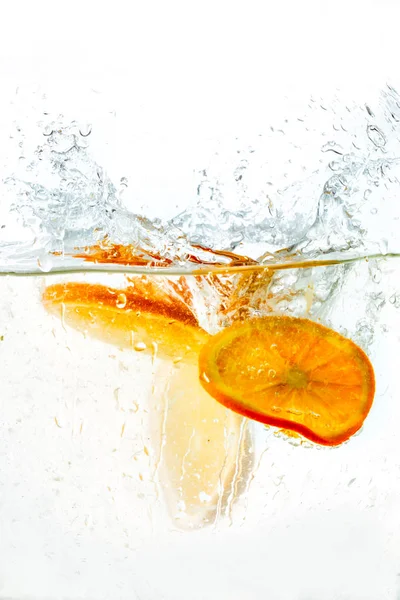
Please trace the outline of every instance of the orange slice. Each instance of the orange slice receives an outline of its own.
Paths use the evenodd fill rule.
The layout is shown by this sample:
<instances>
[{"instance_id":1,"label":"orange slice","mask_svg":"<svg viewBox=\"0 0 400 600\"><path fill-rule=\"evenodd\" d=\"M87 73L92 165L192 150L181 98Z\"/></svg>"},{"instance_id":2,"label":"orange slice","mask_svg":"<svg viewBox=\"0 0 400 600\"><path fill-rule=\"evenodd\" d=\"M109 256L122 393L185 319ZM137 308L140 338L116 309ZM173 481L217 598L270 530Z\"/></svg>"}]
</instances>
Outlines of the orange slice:
<instances>
[{"instance_id":1,"label":"orange slice","mask_svg":"<svg viewBox=\"0 0 400 600\"><path fill-rule=\"evenodd\" d=\"M96 284L76 283L56 284L46 288L43 295L43 302L48 311L62 318L65 323L86 334L121 348L128 348L143 351L159 352L161 356L168 356L174 359L182 358L201 348L207 338L206 332L199 327L193 313L177 298L173 298L154 283L145 278L138 278L132 286L119 290Z\"/></svg>"},{"instance_id":2,"label":"orange slice","mask_svg":"<svg viewBox=\"0 0 400 600\"><path fill-rule=\"evenodd\" d=\"M129 287L119 290L95 284L79 283L56 284L44 289L43 300L47 310L63 319L65 323L82 332L102 341L124 348L150 349L153 343L157 344L160 358L152 389L149 416L150 432L156 458L155 469L165 497L168 510L176 525L182 529L200 528L215 521L220 514L229 514L233 504L244 488L252 462L250 431L245 419L215 402L204 390L198 381L197 364L200 350L210 336L197 325L197 321L178 294L185 294L184 281L165 289L164 280L137 276L130 279Z\"/></svg>"},{"instance_id":3,"label":"orange slice","mask_svg":"<svg viewBox=\"0 0 400 600\"><path fill-rule=\"evenodd\" d=\"M327 328L310 320L281 316L272 316L235 324L209 339L201 351L199 359L200 381L207 392L222 404L241 414L266 424L292 430L317 443L333 446L343 442L360 429L371 407L375 389L373 368L364 352L350 340Z\"/></svg>"}]
</instances>

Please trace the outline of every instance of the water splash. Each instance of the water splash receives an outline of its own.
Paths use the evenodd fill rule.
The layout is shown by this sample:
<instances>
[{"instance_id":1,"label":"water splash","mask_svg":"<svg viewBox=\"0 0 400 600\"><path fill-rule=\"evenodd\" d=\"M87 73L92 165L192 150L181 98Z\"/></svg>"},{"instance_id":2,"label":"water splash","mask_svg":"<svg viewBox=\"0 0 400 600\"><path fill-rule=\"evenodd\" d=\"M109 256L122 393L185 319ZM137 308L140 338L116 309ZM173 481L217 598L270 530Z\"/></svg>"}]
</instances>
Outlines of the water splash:
<instances>
[{"instance_id":1,"label":"water splash","mask_svg":"<svg viewBox=\"0 0 400 600\"><path fill-rule=\"evenodd\" d=\"M116 186L95 159L95 144L92 149L93 125L85 121L68 121L62 116L42 118L25 133L22 125L14 123L12 133L17 151L1 184L3 226L0 230L0 264L2 271L20 267L31 272L37 270L41 253L53 253L52 269L62 264L66 269L78 263L66 260L78 249L110 241L115 244L130 245L145 252L156 253L172 267L186 267L190 255L197 264L206 264L203 247L237 252L264 263L295 256L309 259L334 252L363 254L382 251L382 240L385 234L385 253L396 252L399 213L400 145L400 98L395 90L389 87L381 91L378 103L360 106L343 104L338 96L330 102L312 98L307 107L299 107L298 115L266 129L261 134L250 139L238 138L226 139L217 143L206 165L195 166L192 197L187 199L187 208L168 219L151 218L127 209L124 199L128 189L128 180L134 182L135 173L120 177ZM220 257L214 256L210 262L218 262ZM139 199L132 204L139 207Z\"/></svg>"}]
</instances>

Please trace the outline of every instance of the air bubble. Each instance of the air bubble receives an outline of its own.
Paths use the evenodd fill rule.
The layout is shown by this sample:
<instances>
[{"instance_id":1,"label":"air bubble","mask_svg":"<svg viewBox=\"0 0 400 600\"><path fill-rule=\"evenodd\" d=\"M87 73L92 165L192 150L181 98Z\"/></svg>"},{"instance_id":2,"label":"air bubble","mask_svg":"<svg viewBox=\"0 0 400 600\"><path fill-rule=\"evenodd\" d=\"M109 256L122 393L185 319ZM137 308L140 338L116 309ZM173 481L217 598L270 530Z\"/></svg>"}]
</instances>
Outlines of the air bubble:
<instances>
[{"instance_id":1,"label":"air bubble","mask_svg":"<svg viewBox=\"0 0 400 600\"><path fill-rule=\"evenodd\" d=\"M143 342L138 342L134 344L134 350L139 352L143 351L147 349L147 345Z\"/></svg>"},{"instance_id":2,"label":"air bubble","mask_svg":"<svg viewBox=\"0 0 400 600\"><path fill-rule=\"evenodd\" d=\"M127 302L127 298L125 294L124 293L120 293L117 297L117 299L116 304L117 308L125 308Z\"/></svg>"}]
</instances>

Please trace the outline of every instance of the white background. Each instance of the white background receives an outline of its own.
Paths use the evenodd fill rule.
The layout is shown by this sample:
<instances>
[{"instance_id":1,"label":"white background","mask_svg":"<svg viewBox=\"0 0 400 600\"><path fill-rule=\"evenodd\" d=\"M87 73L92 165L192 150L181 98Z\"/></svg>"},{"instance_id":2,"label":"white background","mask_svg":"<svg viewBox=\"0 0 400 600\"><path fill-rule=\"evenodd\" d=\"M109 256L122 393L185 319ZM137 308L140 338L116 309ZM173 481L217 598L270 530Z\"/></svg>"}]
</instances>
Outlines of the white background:
<instances>
[{"instance_id":1,"label":"white background","mask_svg":"<svg viewBox=\"0 0 400 600\"><path fill-rule=\"evenodd\" d=\"M289 87L297 92L323 89L345 83L359 92L369 84L396 78L398 70L400 5L394 0L309 0L249 1L243 2L115 1L102 3L90 0L64 2L46 1L31 2L27 1L6 2L3 8L0 42L0 71L4 85L6 80L98 80L114 94L123 94L146 129L153 128L159 132L208 128L215 133L220 128L234 129L256 123L272 98L279 98L280 89Z\"/></svg>"},{"instance_id":2,"label":"white background","mask_svg":"<svg viewBox=\"0 0 400 600\"><path fill-rule=\"evenodd\" d=\"M15 2L3 0L0 42L0 92L4 99L20 81L59 82L77 105L80 99L73 92L91 82L107 90L111 104L122 102L144 131L172 133L233 131L257 127L271 104L278 103L284 89L300 95L346 84L362 101L366 87L398 80L400 4L394 1L310 0L247 2L117 2L84 1ZM374 462L375 449L371 441L369 463L361 453L350 456L346 480L361 475L367 482L374 466L376 509L372 514L351 509L344 516L339 512L330 517L322 510L310 529L307 515L291 538L284 518L272 532L272 543L264 544L268 537L257 522L258 514L253 511L255 539L233 532L224 539L224 545L193 543L191 538L176 538L171 550L171 537L140 549L126 561L119 531L133 512L131 496L127 494L121 521L113 530L118 557L111 546L107 519L121 514L102 503L96 535L80 548L66 545L75 535L50 525L47 531L56 553L58 569L48 570L48 559L38 547L35 514L26 510L26 521L15 541L13 569L6 568L0 580L0 593L10 597L134 598L158 600L160 589L168 600L193 597L193 580L205 595L210 581L214 581L214 594L205 598L222 598L227 580L231 581L230 598L261 598L272 589L270 599L297 600L295 586L305 590L299 600L307 599L308 571L317 591L311 598L333 598L332 583L338 580L338 571L346 579L346 565L356 566L343 586L352 600L393 600L398 548L393 520L398 513L399 484L397 446L397 394L394 381L387 400L381 387L375 410L382 420L380 452L388 458L387 470L379 471ZM42 339L39 320L25 316L28 310L25 299L33 293L26 282L16 293L22 322L31 324L33 334L25 339ZM32 476L37 494L28 495L30 510L40 509L50 484ZM41 444L34 426L31 441L22 430L19 460L29 470L28 442ZM27 401L15 386L14 393L29 413L30 376L18 380L27 390ZM100 460L99 473L90 471L96 489L102 471L118 476L113 463L108 472ZM82 498L90 504L86 472L82 475ZM321 544L334 537L333 554L320 552ZM26 333L23 329L15 339L30 357L30 345L20 341ZM64 448L58 437L59 429L52 423L55 448ZM385 366L386 376L395 370L394 355ZM247 557L247 570L242 554L249 548L262 550ZM297 515L298 497L286 494ZM70 503L59 519L68 518L75 507ZM63 429L65 447L70 451L69 429ZM259 485L269 484L271 473L265 469L265 479L259 478ZM2 295L7 310L12 289ZM15 485L19 484L21 470L14 469ZM52 459L42 443L43 461ZM84 388L87 370L78 370ZM104 368L104 391L110 376ZM88 347L88 364L96 364ZM78 521L74 526L85 531L86 525ZM331 501L341 503L332 489ZM104 532L104 544L94 542ZM276 471L284 470L278 456ZM65 371L65 363L59 360L56 366ZM21 559L21 547L27 547L26 556ZM74 568L82 569L82 578L77 577ZM46 399L52 410L53 399L49 394ZM16 491L23 507L29 506ZM52 353L42 352L52 363ZM122 585L122 591L115 590L115 583ZM132 387L129 371L126 385ZM397 342L394 326L391 339ZM77 375L70 385L81 381ZM385 435L392 424L391 437ZM120 385L121 374L114 375ZM15 527L8 518L6 526ZM332 461L340 470L340 461Z\"/></svg>"}]
</instances>

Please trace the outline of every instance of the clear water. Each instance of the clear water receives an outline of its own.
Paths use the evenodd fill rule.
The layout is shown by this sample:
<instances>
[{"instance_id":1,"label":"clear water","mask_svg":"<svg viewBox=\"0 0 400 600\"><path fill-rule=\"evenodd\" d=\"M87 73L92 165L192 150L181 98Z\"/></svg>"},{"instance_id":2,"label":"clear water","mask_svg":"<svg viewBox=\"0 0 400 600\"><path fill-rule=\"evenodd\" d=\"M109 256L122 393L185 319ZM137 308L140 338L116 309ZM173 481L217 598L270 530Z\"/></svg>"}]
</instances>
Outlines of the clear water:
<instances>
[{"instance_id":1,"label":"clear water","mask_svg":"<svg viewBox=\"0 0 400 600\"><path fill-rule=\"evenodd\" d=\"M209 262L196 245L217 250L230 250L267 264L299 255L305 260L340 251L340 256L397 253L400 100L396 91L388 86L367 104L359 106L338 93L329 99L313 98L279 121L263 127L258 135L218 140L199 140L196 154L185 140L171 141L138 135L128 129L119 134L117 121L111 125L98 119L98 136L95 125L54 113L54 107L42 90L19 89L9 111L12 124L4 135L3 152L1 254L2 271L32 271L83 266L69 257L77 250L109 238L113 243L130 244L170 260L175 268L185 268L189 253ZM106 146L112 144L110 170L116 172L114 161L119 160L126 170L108 175ZM97 137L104 134L110 137L110 141ZM33 106L27 111L27 97Z\"/></svg>"},{"instance_id":2,"label":"clear water","mask_svg":"<svg viewBox=\"0 0 400 600\"><path fill-rule=\"evenodd\" d=\"M345 103L339 93L328 101L316 98L250 139L203 140L197 153L170 141L109 132L111 151L96 131L108 129L101 120L74 122L74 115L54 116L41 90L19 90L11 110L13 116L2 159L0 253L0 346L2 379L0 472L0 595L6 598L125 598L178 600L185 598L397 600L398 594L400 473L398 427L400 387L396 377L400 324L399 202L400 99L394 90L386 87L368 106ZM375 368L377 391L373 407L360 433L336 449L327 449L238 417L207 402L198 381L196 364L173 360L140 341L102 335L45 312L41 293L53 283L84 282L121 290L115 297L116 306L123 306L123 290L144 275L170 298L184 284L186 305L206 332L213 333L239 319L274 313L317 319L350 338L367 351ZM89 262L75 256L96 243L107 249L110 243L129 245L133 256L157 257L157 267ZM204 420L209 422L216 443L214 455L203 454ZM214 251L232 252L249 258L245 266L229 268L232 258ZM128 135L130 162L119 143ZM223 421L222 437L218 439L218 419ZM115 153L122 166L107 160ZM33 108L23 114L28 96ZM203 415L197 407L210 406Z\"/></svg>"}]
</instances>

